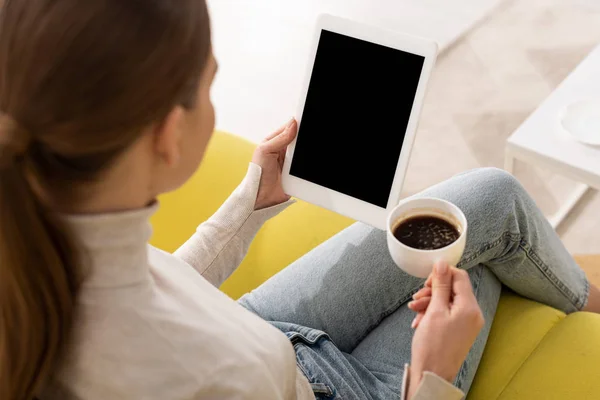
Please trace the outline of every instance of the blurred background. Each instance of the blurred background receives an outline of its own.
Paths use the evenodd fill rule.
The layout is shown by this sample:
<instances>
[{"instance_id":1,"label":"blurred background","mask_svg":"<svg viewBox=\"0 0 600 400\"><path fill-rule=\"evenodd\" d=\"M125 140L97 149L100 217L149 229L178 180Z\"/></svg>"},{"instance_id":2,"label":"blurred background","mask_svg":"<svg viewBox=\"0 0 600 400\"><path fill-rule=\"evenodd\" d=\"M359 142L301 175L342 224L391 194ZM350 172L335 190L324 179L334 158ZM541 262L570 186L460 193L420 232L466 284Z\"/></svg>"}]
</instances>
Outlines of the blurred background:
<instances>
[{"instance_id":1,"label":"blurred background","mask_svg":"<svg viewBox=\"0 0 600 400\"><path fill-rule=\"evenodd\" d=\"M404 189L405 195L410 195L464 170L485 166L503 167L506 140L544 100L600 42L600 0L305 0L298 2L279 0L208 0L212 15L214 52L221 66L212 94L217 112L217 128L257 142L295 114L316 18L321 13L329 13L389 29L435 39L442 50L429 88ZM577 254L600 253L600 194L590 190L558 229L569 250ZM547 215L554 213L577 184L556 174L517 162L515 173Z\"/></svg>"}]
</instances>

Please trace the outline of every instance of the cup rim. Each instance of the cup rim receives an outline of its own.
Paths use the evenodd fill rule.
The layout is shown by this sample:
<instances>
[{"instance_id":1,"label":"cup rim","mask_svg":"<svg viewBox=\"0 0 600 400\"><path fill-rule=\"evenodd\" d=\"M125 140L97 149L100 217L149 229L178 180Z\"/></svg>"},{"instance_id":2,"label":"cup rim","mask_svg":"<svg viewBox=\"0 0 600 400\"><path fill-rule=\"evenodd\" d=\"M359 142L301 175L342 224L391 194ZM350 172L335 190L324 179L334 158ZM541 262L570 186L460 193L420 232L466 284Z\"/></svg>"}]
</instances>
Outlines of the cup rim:
<instances>
[{"instance_id":1,"label":"cup rim","mask_svg":"<svg viewBox=\"0 0 600 400\"><path fill-rule=\"evenodd\" d=\"M402 247L418 253L434 254L446 251L454 246L458 246L460 240L467 234L468 226L468 222L466 217L461 209L453 203L447 200L430 197L420 197L422 198L408 199L401 202L395 207L391 211L388 216L386 230L388 235L398 244ZM397 209L402 206L411 201L417 201L420 200L431 200L443 203L449 206L456 211L457 211L462 218L464 222L464 226L457 240L448 245L438 249L432 250L426 250L414 248L407 245L398 240L392 232L391 226L392 222L392 216Z\"/></svg>"}]
</instances>

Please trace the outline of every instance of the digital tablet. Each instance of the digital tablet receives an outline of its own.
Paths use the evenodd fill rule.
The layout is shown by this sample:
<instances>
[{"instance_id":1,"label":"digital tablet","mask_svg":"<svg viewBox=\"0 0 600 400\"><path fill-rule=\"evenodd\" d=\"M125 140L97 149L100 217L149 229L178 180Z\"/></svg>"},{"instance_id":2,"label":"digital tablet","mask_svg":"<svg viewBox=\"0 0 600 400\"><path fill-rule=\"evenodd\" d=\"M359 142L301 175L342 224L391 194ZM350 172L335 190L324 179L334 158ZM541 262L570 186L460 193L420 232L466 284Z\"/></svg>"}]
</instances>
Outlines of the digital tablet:
<instances>
[{"instance_id":1,"label":"digital tablet","mask_svg":"<svg viewBox=\"0 0 600 400\"><path fill-rule=\"evenodd\" d=\"M387 213L398 203L413 143L426 88L437 54L437 45L431 41L371 27L329 15L323 15L319 18L297 115L299 130L297 138L288 149L283 169L283 188L287 194L385 230Z\"/></svg>"}]
</instances>

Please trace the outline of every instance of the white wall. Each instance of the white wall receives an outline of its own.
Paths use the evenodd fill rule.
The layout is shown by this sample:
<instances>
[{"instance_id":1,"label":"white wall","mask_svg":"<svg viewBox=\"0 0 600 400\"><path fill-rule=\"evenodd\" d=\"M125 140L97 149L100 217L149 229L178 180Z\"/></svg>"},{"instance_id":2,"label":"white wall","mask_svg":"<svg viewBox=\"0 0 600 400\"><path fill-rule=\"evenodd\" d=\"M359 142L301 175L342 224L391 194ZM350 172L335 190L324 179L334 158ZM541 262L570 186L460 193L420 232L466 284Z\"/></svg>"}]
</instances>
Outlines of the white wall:
<instances>
[{"instance_id":1,"label":"white wall","mask_svg":"<svg viewBox=\"0 0 600 400\"><path fill-rule=\"evenodd\" d=\"M299 91L306 67L306 57L312 36L316 17L321 13L329 13L378 26L434 39L444 48L503 0L302 0L295 2L288 0L208 0L212 18L214 51L221 67L213 90L213 99L217 113L217 128L240 135L257 142L296 113Z\"/></svg>"}]
</instances>

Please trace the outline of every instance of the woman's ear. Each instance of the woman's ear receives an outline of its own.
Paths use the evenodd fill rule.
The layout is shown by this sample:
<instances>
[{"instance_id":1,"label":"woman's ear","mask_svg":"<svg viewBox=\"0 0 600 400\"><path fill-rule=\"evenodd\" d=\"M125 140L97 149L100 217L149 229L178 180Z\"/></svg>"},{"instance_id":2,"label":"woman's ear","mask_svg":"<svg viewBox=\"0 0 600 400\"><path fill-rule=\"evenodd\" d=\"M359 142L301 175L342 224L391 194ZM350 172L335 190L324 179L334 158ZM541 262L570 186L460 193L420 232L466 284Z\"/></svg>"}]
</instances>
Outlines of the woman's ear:
<instances>
[{"instance_id":1,"label":"woman's ear","mask_svg":"<svg viewBox=\"0 0 600 400\"><path fill-rule=\"evenodd\" d=\"M161 123L156 126L154 132L154 146L156 154L160 159L170 167L174 166L178 163L181 156L181 150L183 130L184 109L180 106L175 106Z\"/></svg>"}]
</instances>

